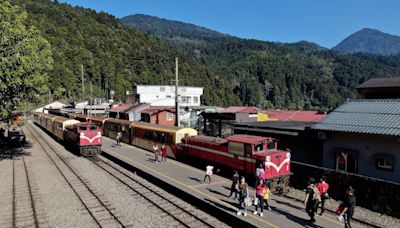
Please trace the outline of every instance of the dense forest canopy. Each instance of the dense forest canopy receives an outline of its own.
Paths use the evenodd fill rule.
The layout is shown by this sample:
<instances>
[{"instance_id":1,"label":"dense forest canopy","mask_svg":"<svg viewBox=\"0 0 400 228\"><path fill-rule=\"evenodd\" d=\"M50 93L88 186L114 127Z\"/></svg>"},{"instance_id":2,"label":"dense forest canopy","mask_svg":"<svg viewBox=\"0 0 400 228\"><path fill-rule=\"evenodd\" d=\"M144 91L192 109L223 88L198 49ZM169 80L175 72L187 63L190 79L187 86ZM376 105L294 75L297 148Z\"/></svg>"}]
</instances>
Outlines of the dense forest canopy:
<instances>
[{"instance_id":1,"label":"dense forest canopy","mask_svg":"<svg viewBox=\"0 0 400 228\"><path fill-rule=\"evenodd\" d=\"M93 96L105 97L111 89L116 91L116 98L123 100L125 91L130 90L136 84L171 84L174 77L174 58L179 57L180 84L204 87L203 103L209 105L227 106L232 105L253 105L263 108L278 108L328 110L336 107L346 99L356 97L355 86L372 77L398 76L400 71L400 58L369 55L337 53L307 42L301 42L293 44L285 44L243 39L222 34L217 32L178 22L164 21L152 17L141 19L146 29L130 24L136 28L128 28L113 16L103 12L97 13L92 10L45 0L12 0L22 9L28 11L27 25L36 27L51 45L54 62L48 83L53 98L74 100L89 96L89 81L93 82ZM85 80L85 93L81 92L81 64Z\"/></svg>"},{"instance_id":2,"label":"dense forest canopy","mask_svg":"<svg viewBox=\"0 0 400 228\"><path fill-rule=\"evenodd\" d=\"M240 100L231 91L230 84L218 78L216 72L203 64L197 63L194 58L167 46L163 41L149 36L134 29L125 28L115 17L102 12L98 13L92 10L44 0L14 0L15 3L28 12L28 23L38 28L46 39L51 43L54 61L54 65L49 82L49 86L54 99L65 98L75 100L89 96L89 82L93 81L93 96L105 97L111 90L115 90L117 99L123 100L126 91L131 91L135 84L172 84L172 80L175 76L175 57L179 57L179 68L180 84L205 87L203 99L205 103L225 106L231 104L240 104ZM81 65L83 65L83 72L85 80L85 91L83 95L81 89Z\"/></svg>"}]
</instances>

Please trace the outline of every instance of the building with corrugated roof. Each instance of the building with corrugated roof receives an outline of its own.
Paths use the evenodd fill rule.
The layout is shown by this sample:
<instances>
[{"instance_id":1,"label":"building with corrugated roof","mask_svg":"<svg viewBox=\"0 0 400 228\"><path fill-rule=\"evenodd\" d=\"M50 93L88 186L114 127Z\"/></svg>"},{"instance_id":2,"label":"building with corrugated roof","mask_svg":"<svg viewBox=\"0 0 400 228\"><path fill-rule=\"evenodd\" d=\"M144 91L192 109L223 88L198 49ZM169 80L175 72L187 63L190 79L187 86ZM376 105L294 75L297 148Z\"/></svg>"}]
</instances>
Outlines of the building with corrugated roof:
<instances>
[{"instance_id":1,"label":"building with corrugated roof","mask_svg":"<svg viewBox=\"0 0 400 228\"><path fill-rule=\"evenodd\" d=\"M363 99L395 99L400 98L400 77L391 77L387 78L374 78L367 81L358 86L357 89L359 93Z\"/></svg>"},{"instance_id":2,"label":"building with corrugated roof","mask_svg":"<svg viewBox=\"0 0 400 228\"><path fill-rule=\"evenodd\" d=\"M318 131L319 138L324 139L323 150L323 166L329 168L398 182L400 181L400 99L361 99L357 100L350 100L343 104L333 111L322 121L311 127Z\"/></svg>"}]
</instances>

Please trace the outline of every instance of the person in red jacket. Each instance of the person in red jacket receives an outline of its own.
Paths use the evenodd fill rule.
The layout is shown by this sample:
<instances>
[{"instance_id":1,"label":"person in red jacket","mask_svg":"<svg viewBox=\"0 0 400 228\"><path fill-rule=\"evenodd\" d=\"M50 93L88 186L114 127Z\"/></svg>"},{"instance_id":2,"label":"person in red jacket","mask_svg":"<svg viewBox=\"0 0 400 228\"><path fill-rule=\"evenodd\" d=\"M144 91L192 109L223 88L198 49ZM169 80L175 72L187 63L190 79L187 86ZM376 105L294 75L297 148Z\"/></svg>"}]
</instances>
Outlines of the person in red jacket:
<instances>
[{"instance_id":1,"label":"person in red jacket","mask_svg":"<svg viewBox=\"0 0 400 228\"><path fill-rule=\"evenodd\" d=\"M327 193L329 188L329 184L327 183L326 182L326 178L327 177L323 176L320 178L320 182L317 185L317 189L319 190L321 197L321 202L320 200L321 207L321 211L319 215L321 215L322 216L324 212L324 208L325 200L328 199L329 199L329 194Z\"/></svg>"},{"instance_id":2,"label":"person in red jacket","mask_svg":"<svg viewBox=\"0 0 400 228\"><path fill-rule=\"evenodd\" d=\"M165 164L166 160L167 154L167 149L164 143L161 148L161 150L162 160L160 161L163 161Z\"/></svg>"}]
</instances>

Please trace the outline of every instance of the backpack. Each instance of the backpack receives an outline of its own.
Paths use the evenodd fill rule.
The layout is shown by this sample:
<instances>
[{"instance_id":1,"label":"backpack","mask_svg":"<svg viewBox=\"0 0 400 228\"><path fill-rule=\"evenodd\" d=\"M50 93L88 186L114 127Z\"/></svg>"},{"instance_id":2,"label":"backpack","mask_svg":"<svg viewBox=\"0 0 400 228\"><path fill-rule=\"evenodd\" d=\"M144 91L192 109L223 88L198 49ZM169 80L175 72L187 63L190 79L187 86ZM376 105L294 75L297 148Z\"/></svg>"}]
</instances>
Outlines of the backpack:
<instances>
[{"instance_id":1,"label":"backpack","mask_svg":"<svg viewBox=\"0 0 400 228\"><path fill-rule=\"evenodd\" d=\"M313 201L315 201L320 202L321 200L321 196L319 191L317 187L315 185L312 187L313 193L313 198L312 196Z\"/></svg>"}]
</instances>

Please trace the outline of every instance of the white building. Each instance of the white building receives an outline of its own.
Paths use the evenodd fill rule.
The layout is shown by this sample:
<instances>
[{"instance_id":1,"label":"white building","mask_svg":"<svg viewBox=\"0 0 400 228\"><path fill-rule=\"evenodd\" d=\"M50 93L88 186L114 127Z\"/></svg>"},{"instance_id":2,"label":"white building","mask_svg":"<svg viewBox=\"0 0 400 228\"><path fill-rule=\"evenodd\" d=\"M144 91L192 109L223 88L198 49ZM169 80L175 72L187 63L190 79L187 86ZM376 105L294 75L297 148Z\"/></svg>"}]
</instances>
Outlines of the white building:
<instances>
[{"instance_id":1,"label":"white building","mask_svg":"<svg viewBox=\"0 0 400 228\"><path fill-rule=\"evenodd\" d=\"M129 102L149 103L153 106L175 106L175 86L171 86L167 85L163 86L143 85L136 85L133 90L132 94L128 95ZM180 106L188 106L192 107L201 105L200 98L203 94L203 87L190 87L182 86L178 88L178 93L180 98L179 102Z\"/></svg>"},{"instance_id":2,"label":"white building","mask_svg":"<svg viewBox=\"0 0 400 228\"><path fill-rule=\"evenodd\" d=\"M45 107L41 107L35 110L35 112L41 112L47 114L48 114L48 110L51 109L61 109L61 108L66 106L66 104L56 101L54 102L53 102L44 106Z\"/></svg>"}]
</instances>

